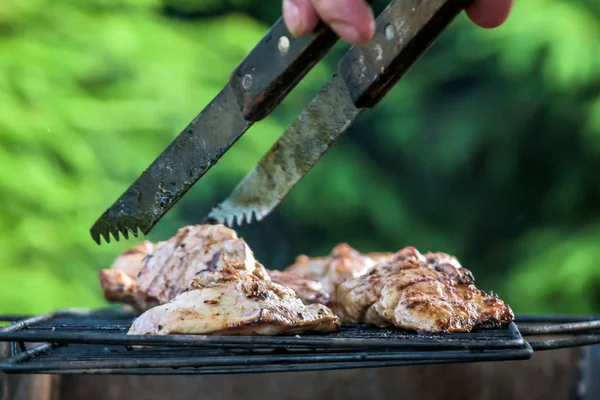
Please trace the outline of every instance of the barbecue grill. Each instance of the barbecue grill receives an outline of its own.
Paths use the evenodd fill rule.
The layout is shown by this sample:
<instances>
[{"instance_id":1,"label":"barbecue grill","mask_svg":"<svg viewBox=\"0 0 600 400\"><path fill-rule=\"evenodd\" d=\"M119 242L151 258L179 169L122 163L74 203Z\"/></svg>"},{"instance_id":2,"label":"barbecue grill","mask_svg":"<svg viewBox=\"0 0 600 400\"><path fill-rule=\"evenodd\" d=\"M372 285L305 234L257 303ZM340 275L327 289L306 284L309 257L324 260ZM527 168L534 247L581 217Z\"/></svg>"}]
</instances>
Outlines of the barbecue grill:
<instances>
[{"instance_id":1,"label":"barbecue grill","mask_svg":"<svg viewBox=\"0 0 600 400\"><path fill-rule=\"evenodd\" d=\"M9 373L82 374L152 374L156 375L221 374L306 371L515 360L527 360L537 351L600 343L600 317L522 316L515 322L482 328L469 333L447 334L423 334L397 329L384 329L361 324L345 324L338 333L325 335L267 336L172 335L162 336L135 336L126 334L136 316L118 309L106 310L61 310L40 316L0 316L0 320L11 324L0 328L0 342L10 343L10 356L0 362L0 371ZM392 0L378 16L374 37L367 45L352 47L339 62L336 72L270 150L225 201L216 206L206 218L205 223L242 224L263 219L282 201L364 111L377 105L469 2L464 0L434 0L416 1ZM102 216L96 221L90 232L96 242L115 240L148 233L157 223L253 124L268 116L335 44L338 36L322 23L308 36L294 39L280 18L233 72L224 88Z\"/></svg>"},{"instance_id":2,"label":"barbecue grill","mask_svg":"<svg viewBox=\"0 0 600 400\"><path fill-rule=\"evenodd\" d=\"M0 316L0 320L11 323L0 329L0 341L11 343L10 357L0 362L0 371L7 373L90 374L143 374L166 375L215 374L310 371L342 369L513 360L527 360L536 351L588 345L600 343L600 316L521 316L513 323L457 334L422 334L396 329L384 329L358 324L343 324L340 333L323 335L269 336L217 336L195 335L135 336L125 334L136 315L124 311L109 309L105 310L62 310L38 316Z\"/></svg>"}]
</instances>

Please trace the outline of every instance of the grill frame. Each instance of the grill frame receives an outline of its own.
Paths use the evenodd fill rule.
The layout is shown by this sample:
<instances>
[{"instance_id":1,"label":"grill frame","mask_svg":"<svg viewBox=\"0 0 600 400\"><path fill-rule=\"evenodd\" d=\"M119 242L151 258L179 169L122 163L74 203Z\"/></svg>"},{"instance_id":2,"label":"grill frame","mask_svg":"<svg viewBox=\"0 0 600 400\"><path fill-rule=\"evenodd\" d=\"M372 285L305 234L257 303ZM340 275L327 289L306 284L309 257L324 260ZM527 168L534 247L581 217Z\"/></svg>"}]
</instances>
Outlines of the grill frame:
<instances>
[{"instance_id":1,"label":"grill frame","mask_svg":"<svg viewBox=\"0 0 600 400\"><path fill-rule=\"evenodd\" d=\"M306 363L307 364L234 366L198 368L191 367L171 368L99 368L95 367L75 369L58 369L51 363L47 362L38 366L27 363L9 365L0 362L0 371L9 374L49 374L72 375L104 374L117 375L207 375L296 372L322 371L369 368L375 368L409 366L436 364L449 364L482 362L526 360L530 358L532 353L531 349L503 351L497 354L466 358L462 357L442 359L425 359L376 361L338 362Z\"/></svg>"},{"instance_id":2,"label":"grill frame","mask_svg":"<svg viewBox=\"0 0 600 400\"><path fill-rule=\"evenodd\" d=\"M60 310L52 313L29 317L0 328L0 342L11 342L11 357L0 363L0 370L7 373L174 375L203 374L223 374L314 371L343 369L528 359L534 352L514 323L498 328L480 330L472 333L427 335L392 329L369 328L363 325L353 324L342 325L342 332L338 334L294 336L204 336L200 335L134 336L126 335L126 330L134 318L133 314L112 310ZM141 349L125 350L127 345L160 346L153 349ZM194 351L224 353L210 356L203 354L192 356ZM113 324L93 323L112 318ZM28 349L26 344L46 342ZM378 337L369 338L367 331Z\"/></svg>"}]
</instances>

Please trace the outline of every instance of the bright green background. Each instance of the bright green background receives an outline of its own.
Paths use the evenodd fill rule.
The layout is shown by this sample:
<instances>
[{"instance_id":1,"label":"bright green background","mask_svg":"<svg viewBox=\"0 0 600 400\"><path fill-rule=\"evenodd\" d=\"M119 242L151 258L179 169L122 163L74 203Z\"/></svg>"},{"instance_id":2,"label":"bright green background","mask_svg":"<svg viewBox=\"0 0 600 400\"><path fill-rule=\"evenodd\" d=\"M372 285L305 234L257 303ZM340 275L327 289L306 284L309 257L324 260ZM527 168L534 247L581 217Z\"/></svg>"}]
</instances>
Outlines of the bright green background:
<instances>
[{"instance_id":1,"label":"bright green background","mask_svg":"<svg viewBox=\"0 0 600 400\"><path fill-rule=\"evenodd\" d=\"M412 244L421 249L455 253L467 268L473 269L480 287L498 292L518 312L600 312L600 3L596 0L517 0L513 15L502 28L490 31L477 28L462 15L377 108L364 114L361 119L267 220L239 230L268 268L283 268L299 252L320 256L342 240L363 251L388 251ZM280 2L244 0L2 0L0 12L0 313L39 313L59 307L104 306L96 274L133 242L96 246L87 232L94 221L218 92L233 69L280 14ZM339 45L273 116L255 126L152 232L151 240L167 239L182 225L198 223L215 203L223 198L258 160L330 75L343 46Z\"/></svg>"}]
</instances>

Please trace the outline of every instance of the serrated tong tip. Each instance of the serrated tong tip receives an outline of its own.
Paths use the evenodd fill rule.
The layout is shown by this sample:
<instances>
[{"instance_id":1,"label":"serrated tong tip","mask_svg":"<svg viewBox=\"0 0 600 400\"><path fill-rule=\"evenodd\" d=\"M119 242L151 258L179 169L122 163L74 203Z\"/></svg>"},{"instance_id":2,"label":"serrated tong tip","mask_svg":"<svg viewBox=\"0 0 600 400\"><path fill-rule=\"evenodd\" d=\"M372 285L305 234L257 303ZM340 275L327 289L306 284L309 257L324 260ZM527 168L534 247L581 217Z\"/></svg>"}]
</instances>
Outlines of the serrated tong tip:
<instances>
[{"instance_id":1,"label":"serrated tong tip","mask_svg":"<svg viewBox=\"0 0 600 400\"><path fill-rule=\"evenodd\" d=\"M241 226L245 224L249 224L255 221L260 221L264 218L265 214L261 213L257 210L247 206L245 207L237 207L226 201L213 209L205 220L204 222L210 224L222 224L232 228L236 226Z\"/></svg>"},{"instance_id":2,"label":"serrated tong tip","mask_svg":"<svg viewBox=\"0 0 600 400\"><path fill-rule=\"evenodd\" d=\"M98 245L102 245L102 237L106 243L109 244L111 240L111 236L118 243L120 239L120 233L127 241L131 233L136 239L139 235L139 231L145 233L143 228L137 224L126 223L121 221L117 222L107 222L103 220L98 220L90 230L91 237Z\"/></svg>"}]
</instances>

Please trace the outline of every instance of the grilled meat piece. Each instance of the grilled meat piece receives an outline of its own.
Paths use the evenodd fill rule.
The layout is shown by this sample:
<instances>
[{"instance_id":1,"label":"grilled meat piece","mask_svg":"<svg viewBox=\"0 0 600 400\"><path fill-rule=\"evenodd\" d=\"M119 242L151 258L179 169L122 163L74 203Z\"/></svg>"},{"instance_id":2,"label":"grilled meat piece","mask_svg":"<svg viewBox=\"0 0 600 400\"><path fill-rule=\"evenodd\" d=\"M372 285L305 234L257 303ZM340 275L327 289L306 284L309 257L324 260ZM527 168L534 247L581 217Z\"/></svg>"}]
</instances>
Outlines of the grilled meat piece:
<instances>
[{"instance_id":1,"label":"grilled meat piece","mask_svg":"<svg viewBox=\"0 0 600 400\"><path fill-rule=\"evenodd\" d=\"M445 253L438 252L434 253L426 253L424 257L428 265L436 270L456 278L460 281L470 282L473 283L474 279L470 271L462 267L457 258Z\"/></svg>"},{"instance_id":2,"label":"grilled meat piece","mask_svg":"<svg viewBox=\"0 0 600 400\"><path fill-rule=\"evenodd\" d=\"M142 267L142 263L145 258L153 254L160 246L162 242L155 244L147 240L144 240L131 249L127 250L116 259L110 269L113 270L119 270L121 271L131 278L134 279L140 271Z\"/></svg>"},{"instance_id":3,"label":"grilled meat piece","mask_svg":"<svg viewBox=\"0 0 600 400\"><path fill-rule=\"evenodd\" d=\"M406 248L397 253L394 257L377 265L366 275L340 283L336 287L331 308L345 322L369 323L380 326L389 326L425 332L468 332L477 327L511 321L515 318L511 308L496 296L488 294L476 288L472 274L460 265L454 257L441 253L429 253L424 256L420 255L414 248Z\"/></svg>"},{"instance_id":4,"label":"grilled meat piece","mask_svg":"<svg viewBox=\"0 0 600 400\"><path fill-rule=\"evenodd\" d=\"M156 244L145 241L118 257L111 269L100 271L100 279L104 294L107 300L132 306L138 313L160 304L164 304L186 289L194 277L202 271L206 279L219 279L219 262L221 255L229 260L237 262L236 266L242 271L254 274L262 279L270 279L267 270L254 259L253 253L244 241L232 230L222 225L197 225L181 228L175 236L167 241Z\"/></svg>"},{"instance_id":5,"label":"grilled meat piece","mask_svg":"<svg viewBox=\"0 0 600 400\"><path fill-rule=\"evenodd\" d=\"M269 271L270 276L272 281L291 288L305 304L315 304L313 303L327 304L330 298L329 294L324 291L321 283L294 274L288 271Z\"/></svg>"},{"instance_id":6,"label":"grilled meat piece","mask_svg":"<svg viewBox=\"0 0 600 400\"><path fill-rule=\"evenodd\" d=\"M150 257L146 259L136 281L137 296L147 301L152 300L160 304L166 303L189 287L191 280L201 271L215 269L215 263L221 255L230 260L234 260L239 263L239 267L249 273L253 273L258 268L263 270L262 274L268 276L264 268L256 262L253 253L244 240L238 237L235 231L222 225L196 225L185 227L179 230L175 236L167 241Z\"/></svg>"},{"instance_id":7,"label":"grilled meat piece","mask_svg":"<svg viewBox=\"0 0 600 400\"><path fill-rule=\"evenodd\" d=\"M246 274L251 275L258 279L269 281L271 280L269 273L262 264L256 262L254 269L250 270L246 264L234 259L230 259L224 254L219 251L214 257L209 266L197 273L191 280L188 287L183 291L214 286L233 280L237 279Z\"/></svg>"},{"instance_id":8,"label":"grilled meat piece","mask_svg":"<svg viewBox=\"0 0 600 400\"><path fill-rule=\"evenodd\" d=\"M154 299L145 299L137 294L135 280L120 270L110 270L100 270L100 278L104 296L109 302L122 303L125 310L137 312L142 312L158 304Z\"/></svg>"},{"instance_id":9,"label":"grilled meat piece","mask_svg":"<svg viewBox=\"0 0 600 400\"><path fill-rule=\"evenodd\" d=\"M148 241L142 241L133 248L126 251L118 257L110 268L101 270L99 274L100 281L104 296L109 302L118 302L131 304L143 309L153 305L151 304L137 304L136 295L136 277L142 268L143 260L159 248L162 243L154 244Z\"/></svg>"},{"instance_id":10,"label":"grilled meat piece","mask_svg":"<svg viewBox=\"0 0 600 400\"><path fill-rule=\"evenodd\" d=\"M391 252L387 253L379 252L376 252L372 253L365 253L364 255L369 258L376 264L385 261L389 259L395 255L395 253Z\"/></svg>"},{"instance_id":11,"label":"grilled meat piece","mask_svg":"<svg viewBox=\"0 0 600 400\"><path fill-rule=\"evenodd\" d=\"M283 271L310 280L315 281L321 284L323 292L331 294L334 288L334 284L363 275L376 264L377 260L385 259L388 255L381 253L374 254L374 259L368 256L360 253L344 242L334 247L330 255L323 257L309 257L305 255L299 255L293 264Z\"/></svg>"},{"instance_id":12,"label":"grilled meat piece","mask_svg":"<svg viewBox=\"0 0 600 400\"><path fill-rule=\"evenodd\" d=\"M320 304L304 305L292 289L255 275L242 272L237 265L229 265L227 260L224 256L220 261L222 273L217 281L207 280L202 277L193 280L190 289L180 294L168 303L158 306L147 311L135 320L128 333L139 335L154 334L158 335L177 334L261 335L291 335L303 333L324 333L337 332L340 326L338 317L333 314L330 309Z\"/></svg>"}]
</instances>

